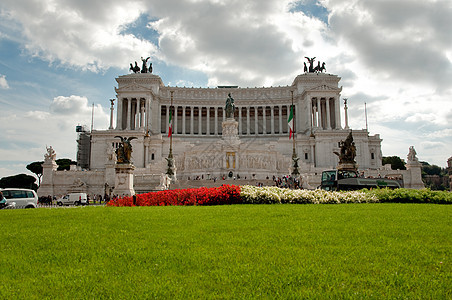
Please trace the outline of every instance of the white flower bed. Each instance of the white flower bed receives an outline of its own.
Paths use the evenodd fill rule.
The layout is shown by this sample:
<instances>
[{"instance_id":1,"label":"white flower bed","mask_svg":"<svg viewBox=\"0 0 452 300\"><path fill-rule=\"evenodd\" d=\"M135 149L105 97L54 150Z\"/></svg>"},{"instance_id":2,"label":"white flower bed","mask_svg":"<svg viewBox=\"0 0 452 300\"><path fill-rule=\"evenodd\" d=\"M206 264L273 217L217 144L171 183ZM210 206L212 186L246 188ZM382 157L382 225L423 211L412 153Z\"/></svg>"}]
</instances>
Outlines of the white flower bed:
<instances>
[{"instance_id":1,"label":"white flower bed","mask_svg":"<svg viewBox=\"0 0 452 300\"><path fill-rule=\"evenodd\" d=\"M374 194L366 193L360 191L332 192L316 189L318 190L293 190L275 187L258 187L247 185L241 187L241 195L244 204L266 204L281 203L304 204L310 203L313 204L323 204L328 203L332 204L347 203L372 203L379 202L377 197Z\"/></svg>"}]
</instances>

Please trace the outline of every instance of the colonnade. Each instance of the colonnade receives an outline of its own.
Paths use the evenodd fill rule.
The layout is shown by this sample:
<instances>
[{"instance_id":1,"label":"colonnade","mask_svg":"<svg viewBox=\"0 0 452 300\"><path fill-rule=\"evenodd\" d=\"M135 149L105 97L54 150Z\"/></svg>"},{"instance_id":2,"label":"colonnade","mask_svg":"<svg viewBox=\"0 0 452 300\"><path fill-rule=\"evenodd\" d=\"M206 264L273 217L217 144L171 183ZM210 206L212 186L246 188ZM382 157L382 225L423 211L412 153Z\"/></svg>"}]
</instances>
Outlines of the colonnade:
<instances>
[{"instance_id":1,"label":"colonnade","mask_svg":"<svg viewBox=\"0 0 452 300\"><path fill-rule=\"evenodd\" d=\"M332 129L340 129L340 106L336 98L315 97L311 99L311 124L313 128Z\"/></svg>"},{"instance_id":2,"label":"colonnade","mask_svg":"<svg viewBox=\"0 0 452 300\"><path fill-rule=\"evenodd\" d=\"M236 106L234 118L238 123L238 131L239 135L277 135L288 134L288 115L290 112L290 105L274 105L270 106ZM225 119L224 107L214 106L210 107L206 106L173 106L172 116L173 124L173 134L176 135L180 134L185 135L222 135L222 123ZM161 105L161 133L168 134L168 129L170 110L170 106L166 105Z\"/></svg>"},{"instance_id":3,"label":"colonnade","mask_svg":"<svg viewBox=\"0 0 452 300\"><path fill-rule=\"evenodd\" d=\"M145 127L149 128L150 118L146 118L150 113L150 107L146 98L123 98L119 99L117 117L117 122L116 129L121 130L129 130L144 129Z\"/></svg>"},{"instance_id":4,"label":"colonnade","mask_svg":"<svg viewBox=\"0 0 452 300\"><path fill-rule=\"evenodd\" d=\"M290 111L290 105L275 105L236 106L234 119L238 122L238 135L282 135L288 133L288 126L287 122ZM185 135L222 135L222 123L225 119L224 106L203 106L175 105L173 109L173 133ZM150 99L138 98L118 98L116 130L138 130L151 129L151 110ZM340 129L340 106L336 97L313 97L310 101L310 121L312 128L329 129ZM170 105L160 105L160 120L152 120L152 126L159 127L160 133L168 133L169 113ZM294 109L294 116L298 110Z\"/></svg>"}]
</instances>

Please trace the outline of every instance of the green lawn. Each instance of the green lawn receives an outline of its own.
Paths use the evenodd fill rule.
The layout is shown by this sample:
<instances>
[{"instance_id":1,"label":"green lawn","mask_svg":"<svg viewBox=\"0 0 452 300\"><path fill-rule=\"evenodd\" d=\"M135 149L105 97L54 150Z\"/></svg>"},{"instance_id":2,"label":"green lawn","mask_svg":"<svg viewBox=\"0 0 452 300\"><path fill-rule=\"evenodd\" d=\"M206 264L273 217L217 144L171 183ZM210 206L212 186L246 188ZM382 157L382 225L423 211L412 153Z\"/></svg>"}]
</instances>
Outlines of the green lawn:
<instances>
[{"instance_id":1,"label":"green lawn","mask_svg":"<svg viewBox=\"0 0 452 300\"><path fill-rule=\"evenodd\" d=\"M182 299L264 298L269 299L331 298L362 299L400 298L407 299L452 299L452 206L425 204L351 204L329 205L288 205L244 205L201 207L88 207L0 211L0 299L37 299L50 298L129 299L133 298Z\"/></svg>"}]
</instances>

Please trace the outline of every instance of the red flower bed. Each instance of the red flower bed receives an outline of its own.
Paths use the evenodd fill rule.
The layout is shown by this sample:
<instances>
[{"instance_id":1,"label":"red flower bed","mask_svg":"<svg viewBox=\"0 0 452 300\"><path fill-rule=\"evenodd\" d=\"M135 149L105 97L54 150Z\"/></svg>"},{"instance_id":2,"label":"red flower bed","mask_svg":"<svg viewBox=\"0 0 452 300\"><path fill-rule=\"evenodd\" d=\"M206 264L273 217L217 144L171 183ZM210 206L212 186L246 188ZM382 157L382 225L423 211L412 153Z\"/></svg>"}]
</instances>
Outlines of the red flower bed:
<instances>
[{"instance_id":1,"label":"red flower bed","mask_svg":"<svg viewBox=\"0 0 452 300\"><path fill-rule=\"evenodd\" d=\"M211 188L183 189L169 190L136 195L136 206L153 206L186 205L214 205L237 204L243 203L240 196L240 186L226 185L219 187ZM108 206L133 206L133 197L129 196L121 198L114 198L107 203Z\"/></svg>"}]
</instances>

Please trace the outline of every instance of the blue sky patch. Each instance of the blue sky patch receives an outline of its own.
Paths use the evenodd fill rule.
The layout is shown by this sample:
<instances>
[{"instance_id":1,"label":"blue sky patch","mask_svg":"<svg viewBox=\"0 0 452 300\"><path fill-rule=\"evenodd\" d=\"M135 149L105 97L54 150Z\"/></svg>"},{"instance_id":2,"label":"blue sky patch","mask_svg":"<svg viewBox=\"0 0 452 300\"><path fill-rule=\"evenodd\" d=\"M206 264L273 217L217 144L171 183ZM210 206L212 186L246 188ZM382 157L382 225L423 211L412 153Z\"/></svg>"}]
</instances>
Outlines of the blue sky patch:
<instances>
[{"instance_id":1,"label":"blue sky patch","mask_svg":"<svg viewBox=\"0 0 452 300\"><path fill-rule=\"evenodd\" d=\"M316 18L320 20L326 24L328 24L328 10L317 1L315 0L303 0L301 1L295 2L291 4L291 8L288 10L291 12L297 12L301 11L302 12L308 16Z\"/></svg>"},{"instance_id":2,"label":"blue sky patch","mask_svg":"<svg viewBox=\"0 0 452 300\"><path fill-rule=\"evenodd\" d=\"M131 34L139 39L143 40L147 40L149 41L158 47L159 46L158 42L159 34L158 32L148 27L147 24L151 22L157 21L157 19L149 17L149 15L145 14L141 14L139 18L132 23L127 24L122 30L119 34Z\"/></svg>"}]
</instances>

